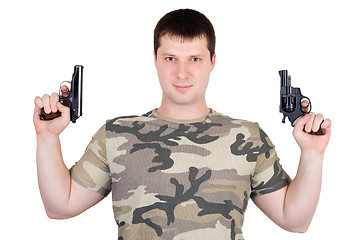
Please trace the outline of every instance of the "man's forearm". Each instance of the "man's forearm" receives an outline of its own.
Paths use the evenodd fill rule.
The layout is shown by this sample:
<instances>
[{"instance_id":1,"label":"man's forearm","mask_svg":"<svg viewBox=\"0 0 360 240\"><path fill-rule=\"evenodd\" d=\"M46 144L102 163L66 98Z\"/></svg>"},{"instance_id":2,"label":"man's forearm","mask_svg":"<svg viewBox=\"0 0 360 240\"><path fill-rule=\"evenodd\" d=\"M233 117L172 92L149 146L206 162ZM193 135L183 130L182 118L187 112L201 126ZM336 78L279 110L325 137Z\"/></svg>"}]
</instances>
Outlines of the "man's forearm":
<instances>
[{"instance_id":1,"label":"man's forearm","mask_svg":"<svg viewBox=\"0 0 360 240\"><path fill-rule=\"evenodd\" d=\"M42 199L48 216L52 218L59 218L59 213L63 212L68 204L69 200L71 185L71 180L69 171L63 161L59 136L51 135L53 136L45 136L37 135L37 161L38 179L39 187Z\"/></svg>"},{"instance_id":2,"label":"man's forearm","mask_svg":"<svg viewBox=\"0 0 360 240\"><path fill-rule=\"evenodd\" d=\"M288 227L294 231L301 232L305 232L310 224L316 209L320 194L321 187L323 156L325 155L312 152L301 152L300 161L296 176L289 186L286 194L284 206L284 216L285 222L289 225Z\"/></svg>"}]
</instances>

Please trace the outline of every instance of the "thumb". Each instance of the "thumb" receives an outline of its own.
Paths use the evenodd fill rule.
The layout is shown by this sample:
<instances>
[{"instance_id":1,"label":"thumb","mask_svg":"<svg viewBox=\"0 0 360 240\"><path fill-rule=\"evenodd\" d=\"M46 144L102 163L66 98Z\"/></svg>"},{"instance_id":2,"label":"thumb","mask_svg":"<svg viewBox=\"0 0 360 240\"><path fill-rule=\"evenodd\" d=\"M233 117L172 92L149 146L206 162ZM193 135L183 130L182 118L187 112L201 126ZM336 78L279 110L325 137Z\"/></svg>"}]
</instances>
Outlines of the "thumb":
<instances>
[{"instance_id":1,"label":"thumb","mask_svg":"<svg viewBox=\"0 0 360 240\"><path fill-rule=\"evenodd\" d=\"M70 119L70 108L64 105L59 102L57 102L57 105L56 105L58 109L61 113L62 116L66 119Z\"/></svg>"},{"instance_id":2,"label":"thumb","mask_svg":"<svg viewBox=\"0 0 360 240\"><path fill-rule=\"evenodd\" d=\"M305 125L306 125L309 120L309 116L307 113L306 115L297 119L294 127L294 131L293 129L294 134L297 133L302 133Z\"/></svg>"}]
</instances>

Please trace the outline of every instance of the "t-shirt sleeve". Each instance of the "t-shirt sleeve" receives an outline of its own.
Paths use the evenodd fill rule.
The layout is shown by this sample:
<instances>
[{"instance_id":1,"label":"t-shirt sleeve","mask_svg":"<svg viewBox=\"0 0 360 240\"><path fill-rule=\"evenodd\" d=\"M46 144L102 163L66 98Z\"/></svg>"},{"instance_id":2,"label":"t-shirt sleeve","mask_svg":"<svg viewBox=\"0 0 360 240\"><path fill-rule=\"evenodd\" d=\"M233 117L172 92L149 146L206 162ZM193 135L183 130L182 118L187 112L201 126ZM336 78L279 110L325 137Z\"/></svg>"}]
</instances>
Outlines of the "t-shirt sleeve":
<instances>
[{"instance_id":1,"label":"t-shirt sleeve","mask_svg":"<svg viewBox=\"0 0 360 240\"><path fill-rule=\"evenodd\" d=\"M279 159L276 153L275 148L271 141L264 131L259 127L259 142L260 140L259 149L259 154L251 184L252 185L251 198L270 193L278 190L288 185L291 181L291 179L281 166Z\"/></svg>"},{"instance_id":2,"label":"t-shirt sleeve","mask_svg":"<svg viewBox=\"0 0 360 240\"><path fill-rule=\"evenodd\" d=\"M96 192L104 196L106 196L110 193L111 189L111 177L107 158L106 157L106 138L105 125L99 129L90 142L87 147L84 154L80 160L70 169L71 178L77 183L82 186L88 189Z\"/></svg>"}]
</instances>

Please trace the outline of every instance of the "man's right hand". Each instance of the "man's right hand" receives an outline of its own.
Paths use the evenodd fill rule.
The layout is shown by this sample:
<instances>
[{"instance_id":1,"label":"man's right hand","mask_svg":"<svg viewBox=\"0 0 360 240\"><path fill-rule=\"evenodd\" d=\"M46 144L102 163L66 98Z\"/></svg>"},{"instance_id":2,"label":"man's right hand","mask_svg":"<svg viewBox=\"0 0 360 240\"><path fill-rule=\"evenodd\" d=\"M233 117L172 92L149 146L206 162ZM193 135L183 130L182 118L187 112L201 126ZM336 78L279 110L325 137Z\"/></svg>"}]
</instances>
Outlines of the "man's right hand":
<instances>
[{"instance_id":1,"label":"man's right hand","mask_svg":"<svg viewBox=\"0 0 360 240\"><path fill-rule=\"evenodd\" d=\"M46 94L41 97L36 97L34 101L35 105L34 115L33 116L33 120L36 132L39 135L58 135L67 127L70 122L70 109L59 102L59 95L55 92L50 95ZM39 113L39 109L44 108L45 113L48 114L52 112L54 113L59 110L61 112L61 116L56 118L52 120L40 120ZM61 89L63 97L67 97L68 87L64 85Z\"/></svg>"},{"instance_id":2,"label":"man's right hand","mask_svg":"<svg viewBox=\"0 0 360 240\"><path fill-rule=\"evenodd\" d=\"M88 189L80 185L71 179L70 173L64 162L62 155L59 134L67 127L70 122L70 109L59 102L59 96L56 92L50 95L45 94L43 97L36 97L34 101L35 105L33 120L37 136L37 154L36 152L37 164L38 180L40 192L47 215L51 218L60 219L70 218L79 214L102 200L104 196L98 193ZM40 120L39 111L42 107L47 114L60 111L62 116L49 120ZM69 89L65 85L61 87L62 97L67 97Z\"/></svg>"}]
</instances>

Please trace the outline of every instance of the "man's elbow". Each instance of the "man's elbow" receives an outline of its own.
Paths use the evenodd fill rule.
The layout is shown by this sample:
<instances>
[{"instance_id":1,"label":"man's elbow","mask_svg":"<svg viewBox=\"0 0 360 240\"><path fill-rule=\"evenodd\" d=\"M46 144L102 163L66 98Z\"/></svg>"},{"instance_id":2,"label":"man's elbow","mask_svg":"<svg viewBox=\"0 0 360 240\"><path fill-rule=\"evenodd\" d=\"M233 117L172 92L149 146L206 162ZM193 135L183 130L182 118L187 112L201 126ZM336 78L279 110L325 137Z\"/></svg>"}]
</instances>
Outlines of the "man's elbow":
<instances>
[{"instance_id":1,"label":"man's elbow","mask_svg":"<svg viewBox=\"0 0 360 240\"><path fill-rule=\"evenodd\" d=\"M74 217L75 215L66 214L62 213L56 213L52 211L48 210L46 210L46 214L49 219L53 219L57 220L68 219Z\"/></svg>"},{"instance_id":2,"label":"man's elbow","mask_svg":"<svg viewBox=\"0 0 360 240\"><path fill-rule=\"evenodd\" d=\"M307 232L308 228L298 228L300 229L295 229L290 232L297 233L303 234Z\"/></svg>"},{"instance_id":3,"label":"man's elbow","mask_svg":"<svg viewBox=\"0 0 360 240\"><path fill-rule=\"evenodd\" d=\"M310 225L311 224L307 224L305 225L293 226L289 226L284 228L285 230L290 232L303 234L306 233Z\"/></svg>"}]
</instances>

